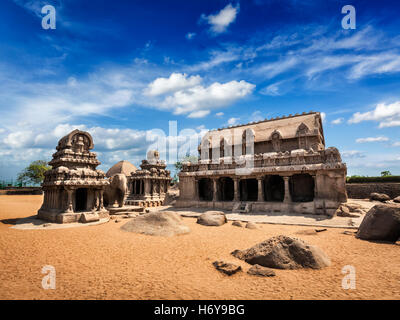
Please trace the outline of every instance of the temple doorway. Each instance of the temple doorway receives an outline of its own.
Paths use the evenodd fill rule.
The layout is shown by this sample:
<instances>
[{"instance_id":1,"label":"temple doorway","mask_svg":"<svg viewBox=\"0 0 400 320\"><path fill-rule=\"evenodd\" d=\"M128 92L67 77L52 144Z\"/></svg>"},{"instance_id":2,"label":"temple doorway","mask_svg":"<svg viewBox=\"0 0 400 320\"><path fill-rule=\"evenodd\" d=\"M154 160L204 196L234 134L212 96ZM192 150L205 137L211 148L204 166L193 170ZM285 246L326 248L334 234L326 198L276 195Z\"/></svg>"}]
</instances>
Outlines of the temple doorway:
<instances>
[{"instance_id":1,"label":"temple doorway","mask_svg":"<svg viewBox=\"0 0 400 320\"><path fill-rule=\"evenodd\" d=\"M200 179L198 183L199 195L199 199L205 201L212 201L213 199L213 184L211 179L207 178L202 178L204 179Z\"/></svg>"},{"instance_id":2,"label":"temple doorway","mask_svg":"<svg viewBox=\"0 0 400 320\"><path fill-rule=\"evenodd\" d=\"M234 184L233 179L232 179L228 177L223 177L218 180L219 192L219 200L222 201L232 201L234 197Z\"/></svg>"},{"instance_id":3,"label":"temple doorway","mask_svg":"<svg viewBox=\"0 0 400 320\"><path fill-rule=\"evenodd\" d=\"M82 211L86 211L87 207L87 189L85 188L80 188L76 190L75 205L75 211L77 212Z\"/></svg>"},{"instance_id":4,"label":"temple doorway","mask_svg":"<svg viewBox=\"0 0 400 320\"><path fill-rule=\"evenodd\" d=\"M240 180L240 200L243 201L257 201L258 195L258 183L256 179L244 179Z\"/></svg>"},{"instance_id":5,"label":"temple doorway","mask_svg":"<svg viewBox=\"0 0 400 320\"><path fill-rule=\"evenodd\" d=\"M284 199L284 181L282 177L278 175L269 175L271 176L266 176L264 182L264 193L265 201L277 201L282 202Z\"/></svg>"},{"instance_id":6,"label":"temple doorway","mask_svg":"<svg viewBox=\"0 0 400 320\"><path fill-rule=\"evenodd\" d=\"M314 181L313 177L309 174L298 174L291 176L289 181L290 183L290 187L291 197L293 202L309 202L314 200Z\"/></svg>"}]
</instances>

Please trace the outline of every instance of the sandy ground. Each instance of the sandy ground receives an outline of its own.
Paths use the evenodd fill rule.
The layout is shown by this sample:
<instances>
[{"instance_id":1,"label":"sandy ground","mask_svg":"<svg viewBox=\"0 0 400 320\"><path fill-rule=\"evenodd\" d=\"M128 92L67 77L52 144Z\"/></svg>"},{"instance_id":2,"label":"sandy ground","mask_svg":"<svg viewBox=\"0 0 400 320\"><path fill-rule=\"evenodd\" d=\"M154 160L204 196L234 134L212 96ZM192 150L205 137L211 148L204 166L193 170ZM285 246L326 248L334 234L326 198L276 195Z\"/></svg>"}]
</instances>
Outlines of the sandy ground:
<instances>
[{"instance_id":1,"label":"sandy ground","mask_svg":"<svg viewBox=\"0 0 400 320\"><path fill-rule=\"evenodd\" d=\"M234 227L229 223L221 227L208 227L197 225L194 218L184 218L184 222L192 229L190 234L168 238L147 236L121 231L120 227L127 219L115 224L115 219L105 224L77 228L29 230L12 229L16 219L33 215L41 204L42 196L0 196L0 299L400 299L400 263L399 244L378 243L359 240L350 235L343 234L344 229L332 228L315 235L296 235L297 232L313 227L264 224L257 230ZM236 249L244 249L268 238L280 234L296 236L323 249L331 258L332 266L321 270L277 270L274 278L259 278L242 272L231 277L225 276L214 269L212 262L220 259L240 264L246 272L249 265L231 256L230 252ZM53 265L56 270L56 290L44 290L41 285L43 275L40 270L46 265ZM347 265L355 266L356 273L356 290L346 290L342 288L342 268Z\"/></svg>"}]
</instances>

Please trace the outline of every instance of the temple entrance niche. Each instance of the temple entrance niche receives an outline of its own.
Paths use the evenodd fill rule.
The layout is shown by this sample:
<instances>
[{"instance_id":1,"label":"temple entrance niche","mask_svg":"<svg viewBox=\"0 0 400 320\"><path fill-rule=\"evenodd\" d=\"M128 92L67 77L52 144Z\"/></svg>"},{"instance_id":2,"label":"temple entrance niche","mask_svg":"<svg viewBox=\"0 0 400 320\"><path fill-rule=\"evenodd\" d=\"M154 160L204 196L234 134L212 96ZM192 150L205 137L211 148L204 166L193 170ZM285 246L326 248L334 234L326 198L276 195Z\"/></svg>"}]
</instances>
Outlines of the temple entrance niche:
<instances>
[{"instance_id":1,"label":"temple entrance niche","mask_svg":"<svg viewBox=\"0 0 400 320\"><path fill-rule=\"evenodd\" d=\"M309 202L314 200L314 185L315 183L313 177L309 174L296 174L291 176L289 181L291 196L293 202Z\"/></svg>"},{"instance_id":2,"label":"temple entrance niche","mask_svg":"<svg viewBox=\"0 0 400 320\"><path fill-rule=\"evenodd\" d=\"M218 180L219 198L220 201L233 201L234 197L234 184L233 179L232 179L228 177L223 177Z\"/></svg>"},{"instance_id":3,"label":"temple entrance niche","mask_svg":"<svg viewBox=\"0 0 400 320\"><path fill-rule=\"evenodd\" d=\"M266 176L264 180L264 193L265 201L271 201L282 202L284 199L284 181L282 177L278 175L269 175L271 176Z\"/></svg>"},{"instance_id":4,"label":"temple entrance niche","mask_svg":"<svg viewBox=\"0 0 400 320\"><path fill-rule=\"evenodd\" d=\"M76 212L85 211L87 210L87 196L88 196L86 188L80 188L76 190L75 201L75 210Z\"/></svg>"},{"instance_id":5,"label":"temple entrance niche","mask_svg":"<svg viewBox=\"0 0 400 320\"><path fill-rule=\"evenodd\" d=\"M257 201L258 195L258 181L255 179L244 179L240 181L240 200L243 201Z\"/></svg>"},{"instance_id":6,"label":"temple entrance niche","mask_svg":"<svg viewBox=\"0 0 400 320\"><path fill-rule=\"evenodd\" d=\"M212 201L213 199L213 183L211 179L207 178L204 178L199 180L199 199L205 201Z\"/></svg>"}]
</instances>

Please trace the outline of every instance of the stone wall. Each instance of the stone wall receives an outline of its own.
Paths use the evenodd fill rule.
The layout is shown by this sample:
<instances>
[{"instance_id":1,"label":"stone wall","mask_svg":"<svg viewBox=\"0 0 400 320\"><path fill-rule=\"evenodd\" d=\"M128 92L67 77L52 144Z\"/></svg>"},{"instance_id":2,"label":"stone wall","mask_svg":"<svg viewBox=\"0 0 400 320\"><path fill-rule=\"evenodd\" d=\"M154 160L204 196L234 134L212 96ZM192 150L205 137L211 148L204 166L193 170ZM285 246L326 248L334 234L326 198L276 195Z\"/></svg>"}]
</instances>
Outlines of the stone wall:
<instances>
[{"instance_id":1,"label":"stone wall","mask_svg":"<svg viewBox=\"0 0 400 320\"><path fill-rule=\"evenodd\" d=\"M347 183L346 187L348 198L352 198L359 199L369 198L370 193L375 192L388 194L392 199L397 196L400 196L400 183Z\"/></svg>"},{"instance_id":2,"label":"stone wall","mask_svg":"<svg viewBox=\"0 0 400 320\"><path fill-rule=\"evenodd\" d=\"M0 190L0 195L40 195L43 193L41 187L10 187L3 190Z\"/></svg>"}]
</instances>

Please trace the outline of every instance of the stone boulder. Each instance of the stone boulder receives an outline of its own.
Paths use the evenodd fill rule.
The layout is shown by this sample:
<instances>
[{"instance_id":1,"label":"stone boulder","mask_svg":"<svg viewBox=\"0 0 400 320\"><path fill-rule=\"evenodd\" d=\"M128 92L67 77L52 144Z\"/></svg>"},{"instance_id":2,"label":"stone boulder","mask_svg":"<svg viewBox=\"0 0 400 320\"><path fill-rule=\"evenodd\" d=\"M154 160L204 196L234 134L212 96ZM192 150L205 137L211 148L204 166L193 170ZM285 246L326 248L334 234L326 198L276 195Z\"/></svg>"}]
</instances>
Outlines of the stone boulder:
<instances>
[{"instance_id":1,"label":"stone boulder","mask_svg":"<svg viewBox=\"0 0 400 320\"><path fill-rule=\"evenodd\" d=\"M152 212L143 214L132 219L122 226L121 229L125 231L144 234L148 235L163 236L170 236L189 233L190 231L189 227L183 224L182 218L177 213L169 211L161 212L163 211L154 211Z\"/></svg>"},{"instance_id":2,"label":"stone boulder","mask_svg":"<svg viewBox=\"0 0 400 320\"><path fill-rule=\"evenodd\" d=\"M242 270L241 266L236 265L232 263L227 263L223 261L216 261L214 262L213 263L214 267L219 271L230 276Z\"/></svg>"},{"instance_id":3,"label":"stone boulder","mask_svg":"<svg viewBox=\"0 0 400 320\"><path fill-rule=\"evenodd\" d=\"M241 227L243 227L242 223L239 221L234 221L232 224L232 226Z\"/></svg>"},{"instance_id":4,"label":"stone boulder","mask_svg":"<svg viewBox=\"0 0 400 320\"><path fill-rule=\"evenodd\" d=\"M293 269L306 268L319 269L330 265L330 259L321 249L313 245L309 245L302 240L282 235L274 237L260 243L246 250L236 250L232 252L232 255L253 265L257 264L265 267L281 269Z\"/></svg>"},{"instance_id":5,"label":"stone boulder","mask_svg":"<svg viewBox=\"0 0 400 320\"><path fill-rule=\"evenodd\" d=\"M226 223L227 219L224 213L217 211L208 211L199 216L197 220L197 223L205 226L220 226Z\"/></svg>"},{"instance_id":6,"label":"stone boulder","mask_svg":"<svg viewBox=\"0 0 400 320\"><path fill-rule=\"evenodd\" d=\"M400 196L399 196L395 198L392 200L396 203L400 203Z\"/></svg>"},{"instance_id":7,"label":"stone boulder","mask_svg":"<svg viewBox=\"0 0 400 320\"><path fill-rule=\"evenodd\" d=\"M395 242L399 239L400 235L400 205L392 204L378 204L371 208L366 215L360 225L358 231L356 235L357 238L365 240L381 240L386 241Z\"/></svg>"},{"instance_id":8,"label":"stone boulder","mask_svg":"<svg viewBox=\"0 0 400 320\"><path fill-rule=\"evenodd\" d=\"M388 195L381 193L371 193L370 196L370 200L374 200L383 202L388 201L391 199Z\"/></svg>"},{"instance_id":9,"label":"stone boulder","mask_svg":"<svg viewBox=\"0 0 400 320\"><path fill-rule=\"evenodd\" d=\"M258 229L257 225L255 224L257 223L252 222L248 222L245 227L249 229Z\"/></svg>"},{"instance_id":10,"label":"stone boulder","mask_svg":"<svg viewBox=\"0 0 400 320\"><path fill-rule=\"evenodd\" d=\"M253 275L265 277L271 277L276 275L275 271L270 268L264 267L257 264L255 265L253 265L247 272L248 274Z\"/></svg>"}]
</instances>

